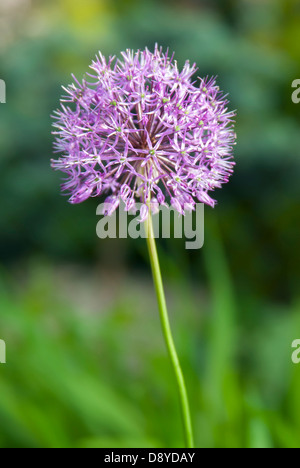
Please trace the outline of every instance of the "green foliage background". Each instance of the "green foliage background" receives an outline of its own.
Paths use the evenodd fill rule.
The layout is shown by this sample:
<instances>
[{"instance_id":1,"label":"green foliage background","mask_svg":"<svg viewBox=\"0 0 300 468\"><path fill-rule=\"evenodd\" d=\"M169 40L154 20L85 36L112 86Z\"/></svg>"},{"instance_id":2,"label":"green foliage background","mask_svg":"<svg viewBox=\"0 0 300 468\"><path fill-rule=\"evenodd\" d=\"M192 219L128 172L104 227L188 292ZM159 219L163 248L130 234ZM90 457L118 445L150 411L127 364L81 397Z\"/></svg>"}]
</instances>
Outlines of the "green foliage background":
<instances>
[{"instance_id":1,"label":"green foliage background","mask_svg":"<svg viewBox=\"0 0 300 468\"><path fill-rule=\"evenodd\" d=\"M62 84L69 84L71 71L81 78L98 49L105 54L117 54L125 48L152 48L156 42L175 51L180 65L188 58L199 66L199 75L217 75L221 88L230 94L231 107L237 109L236 171L229 184L216 194L219 202L215 210L205 209L205 247L200 251L185 251L183 241L160 242L160 252L175 338L187 380L198 447L300 447L300 368L291 363L291 342L300 336L299 257L299 183L300 153L299 121L300 107L291 102L291 82L300 76L300 9L297 0L160 1L50 0L3 0L0 9L0 77L7 83L7 104L0 106L1 215L0 220L0 337L7 343L7 364L0 367L0 447L179 447L183 445L176 391L161 335L144 242L140 240L98 240L95 233L97 199L71 207L59 193L59 175L49 169L52 146L50 114L58 105Z\"/></svg>"}]
</instances>

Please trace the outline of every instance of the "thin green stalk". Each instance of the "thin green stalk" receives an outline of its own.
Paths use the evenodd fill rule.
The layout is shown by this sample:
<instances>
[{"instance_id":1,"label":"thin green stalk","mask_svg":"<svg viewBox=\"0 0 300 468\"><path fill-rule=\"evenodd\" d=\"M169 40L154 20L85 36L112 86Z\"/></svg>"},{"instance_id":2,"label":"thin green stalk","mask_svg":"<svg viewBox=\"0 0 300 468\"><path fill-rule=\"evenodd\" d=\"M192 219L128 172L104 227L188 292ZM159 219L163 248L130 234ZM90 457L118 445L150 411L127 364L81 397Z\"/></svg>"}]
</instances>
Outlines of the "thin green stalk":
<instances>
[{"instance_id":1,"label":"thin green stalk","mask_svg":"<svg viewBox=\"0 0 300 468\"><path fill-rule=\"evenodd\" d=\"M167 309L161 273L154 234L150 206L149 209L149 216L145 224L147 242L149 253L153 277L158 303L159 311L163 333L168 351L174 371L178 387L184 430L186 447L190 449L194 447L192 426L187 393L184 379L174 343L171 330Z\"/></svg>"}]
</instances>

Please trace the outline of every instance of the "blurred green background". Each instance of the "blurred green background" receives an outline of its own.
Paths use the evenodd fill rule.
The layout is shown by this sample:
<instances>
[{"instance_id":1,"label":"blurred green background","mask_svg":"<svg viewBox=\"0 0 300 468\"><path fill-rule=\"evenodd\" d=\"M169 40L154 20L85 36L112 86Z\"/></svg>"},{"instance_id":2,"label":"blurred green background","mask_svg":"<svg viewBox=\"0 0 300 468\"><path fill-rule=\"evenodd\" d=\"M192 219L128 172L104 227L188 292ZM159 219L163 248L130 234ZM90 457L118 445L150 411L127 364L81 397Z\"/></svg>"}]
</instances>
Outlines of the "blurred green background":
<instances>
[{"instance_id":1,"label":"blurred green background","mask_svg":"<svg viewBox=\"0 0 300 468\"><path fill-rule=\"evenodd\" d=\"M1 203L0 230L0 336L7 344L7 364L0 365L0 447L181 447L183 442L176 388L162 339L144 240L98 240L95 232L97 199L71 207L59 193L60 175L49 168L52 149L50 113L58 106L62 85L68 85L72 71L80 78L99 49L105 54L117 54L126 48L153 48L155 42L174 50L181 65L187 58L198 63L200 76L217 75L221 88L230 93L231 107L238 110L237 124L236 171L229 184L217 192L218 207L205 210L205 246L200 251L186 251L182 240L159 241L159 249L173 329L189 391L197 447L300 447L300 367L291 363L291 342L300 337L299 251L300 149L299 125L300 107L291 102L291 82L300 76L300 3L295 0L185 0L112 1L98 0L0 0L0 77L7 83L7 104L0 105Z\"/></svg>"}]
</instances>

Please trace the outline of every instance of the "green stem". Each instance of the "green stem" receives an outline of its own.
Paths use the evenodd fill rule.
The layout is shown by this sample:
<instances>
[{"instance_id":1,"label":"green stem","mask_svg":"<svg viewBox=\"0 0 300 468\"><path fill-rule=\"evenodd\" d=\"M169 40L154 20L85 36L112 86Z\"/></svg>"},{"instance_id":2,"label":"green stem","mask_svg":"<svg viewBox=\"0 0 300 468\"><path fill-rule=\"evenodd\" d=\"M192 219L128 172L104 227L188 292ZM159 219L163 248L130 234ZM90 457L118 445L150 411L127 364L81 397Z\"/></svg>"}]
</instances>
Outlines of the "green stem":
<instances>
[{"instance_id":1,"label":"green stem","mask_svg":"<svg viewBox=\"0 0 300 468\"><path fill-rule=\"evenodd\" d=\"M184 430L186 447L190 449L194 447L192 426L187 393L184 379L174 343L171 330L167 309L161 273L154 234L150 205L149 202L149 216L145 224L147 242L149 253L153 277L158 303L159 311L163 333L168 351L174 371L178 387L181 408Z\"/></svg>"}]
</instances>

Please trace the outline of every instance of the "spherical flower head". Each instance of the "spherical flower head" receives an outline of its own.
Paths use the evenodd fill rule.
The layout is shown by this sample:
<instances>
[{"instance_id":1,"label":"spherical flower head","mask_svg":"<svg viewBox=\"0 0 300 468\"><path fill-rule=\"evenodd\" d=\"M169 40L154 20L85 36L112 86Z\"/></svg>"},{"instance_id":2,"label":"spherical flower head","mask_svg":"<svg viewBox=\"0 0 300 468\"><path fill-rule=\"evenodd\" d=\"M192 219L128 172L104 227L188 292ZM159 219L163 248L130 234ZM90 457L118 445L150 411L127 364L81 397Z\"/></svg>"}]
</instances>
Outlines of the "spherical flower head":
<instances>
[{"instance_id":1,"label":"spherical flower head","mask_svg":"<svg viewBox=\"0 0 300 468\"><path fill-rule=\"evenodd\" d=\"M143 221L147 218L149 205L154 212L162 205L169 203L182 215L187 210L193 210L197 201L213 206L215 202L208 193L226 183L233 170L232 150L236 137L233 126L235 113L227 110L228 102L219 90L214 78L191 80L197 69L187 61L182 70L178 70L177 62L156 45L153 54L148 50L134 52L130 50L121 53L122 59L110 57L107 61L100 52L90 67L91 71L81 83L73 76L74 83L65 89L67 95L61 99L61 108L55 112L55 152L61 156L52 162L52 167L64 172L67 176L61 189L68 194L70 203L80 203L90 197L95 197L107 193L106 205L110 207L106 214L112 214L122 199L126 210L134 209L137 199L144 204L141 211Z\"/></svg>"}]
</instances>

